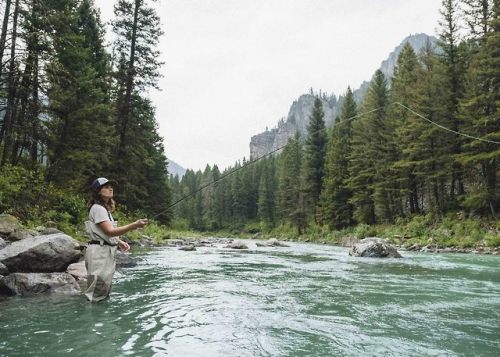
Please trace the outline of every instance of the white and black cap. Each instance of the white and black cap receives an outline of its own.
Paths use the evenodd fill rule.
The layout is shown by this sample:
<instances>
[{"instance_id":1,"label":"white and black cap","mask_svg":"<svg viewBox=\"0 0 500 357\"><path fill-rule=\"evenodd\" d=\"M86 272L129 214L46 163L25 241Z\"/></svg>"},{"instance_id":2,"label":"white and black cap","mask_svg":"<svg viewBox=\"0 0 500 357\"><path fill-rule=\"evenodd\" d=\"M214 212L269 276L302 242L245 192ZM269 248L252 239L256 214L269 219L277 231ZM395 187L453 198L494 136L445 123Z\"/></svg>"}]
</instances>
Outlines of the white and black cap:
<instances>
[{"instance_id":1,"label":"white and black cap","mask_svg":"<svg viewBox=\"0 0 500 357\"><path fill-rule=\"evenodd\" d=\"M107 180L109 179L102 177L98 177L100 178L95 179L91 185L90 187L92 191L97 191L103 186L109 183L110 184L113 186L116 186L117 182L113 180Z\"/></svg>"}]
</instances>

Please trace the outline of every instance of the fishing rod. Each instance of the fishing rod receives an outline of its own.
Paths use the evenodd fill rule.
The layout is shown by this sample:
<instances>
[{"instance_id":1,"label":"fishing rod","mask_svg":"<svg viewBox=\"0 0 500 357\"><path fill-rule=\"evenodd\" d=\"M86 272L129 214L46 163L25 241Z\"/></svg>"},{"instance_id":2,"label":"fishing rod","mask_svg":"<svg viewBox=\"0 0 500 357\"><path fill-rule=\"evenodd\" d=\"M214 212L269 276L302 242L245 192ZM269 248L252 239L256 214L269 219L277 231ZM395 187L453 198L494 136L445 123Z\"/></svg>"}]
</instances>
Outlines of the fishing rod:
<instances>
[{"instance_id":1,"label":"fishing rod","mask_svg":"<svg viewBox=\"0 0 500 357\"><path fill-rule=\"evenodd\" d=\"M399 102L393 102L386 105L353 116L340 121L337 125L348 122L383 109L387 109L390 105L398 105L419 117L443 130L471 139L488 143L500 145L499 141L490 140L477 137L448 128L429 119L405 105ZM287 145L285 144L265 154L247 162L243 165L232 170L222 175L218 178L202 186L196 190L182 197L171 204L159 213L150 218L153 219L165 213L173 207L186 199L195 195L199 192L208 187L215 184L228 176L233 174L240 170L249 166L283 149ZM328 129L326 127L311 133L313 135Z\"/></svg>"}]
</instances>

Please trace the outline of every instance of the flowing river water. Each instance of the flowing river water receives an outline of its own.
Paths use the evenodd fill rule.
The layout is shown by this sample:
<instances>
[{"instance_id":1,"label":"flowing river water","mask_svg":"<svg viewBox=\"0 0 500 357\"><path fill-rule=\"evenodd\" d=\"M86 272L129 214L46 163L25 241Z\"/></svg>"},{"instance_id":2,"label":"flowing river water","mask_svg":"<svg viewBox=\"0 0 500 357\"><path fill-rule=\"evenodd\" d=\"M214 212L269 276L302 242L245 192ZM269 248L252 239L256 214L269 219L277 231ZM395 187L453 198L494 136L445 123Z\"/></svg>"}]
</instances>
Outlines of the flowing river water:
<instances>
[{"instance_id":1,"label":"flowing river water","mask_svg":"<svg viewBox=\"0 0 500 357\"><path fill-rule=\"evenodd\" d=\"M138 267L117 271L112 297L104 303L91 305L84 298L48 295L30 298L8 298L0 300L0 356L256 356L500 356L500 257L478 255L403 253L404 259L351 258L345 248L323 245L292 243L286 248L257 248L254 241L247 241L250 250L243 251L226 249L222 246L198 248L195 252L180 251L175 248L158 248L133 254L139 261Z\"/></svg>"}]
</instances>

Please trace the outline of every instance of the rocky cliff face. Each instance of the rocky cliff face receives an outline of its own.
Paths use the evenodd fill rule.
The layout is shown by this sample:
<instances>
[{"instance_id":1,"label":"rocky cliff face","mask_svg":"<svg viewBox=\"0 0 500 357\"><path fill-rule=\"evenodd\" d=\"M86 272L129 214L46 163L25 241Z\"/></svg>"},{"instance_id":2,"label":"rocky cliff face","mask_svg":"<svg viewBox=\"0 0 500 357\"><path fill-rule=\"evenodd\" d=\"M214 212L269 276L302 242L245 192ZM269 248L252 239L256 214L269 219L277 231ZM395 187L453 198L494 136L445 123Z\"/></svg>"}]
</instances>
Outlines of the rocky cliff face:
<instances>
[{"instance_id":1,"label":"rocky cliff face","mask_svg":"<svg viewBox=\"0 0 500 357\"><path fill-rule=\"evenodd\" d=\"M316 95L312 94L304 94L292 103L286 120L283 118L279 121L277 127L254 136L251 138L250 147L250 155L252 159L266 154L276 150L284 146L289 138L294 136L296 132L305 133L309 118L313 108ZM333 97L319 96L323 104L323 112L326 114L324 118L327 126L333 124L335 118L338 114L337 98Z\"/></svg>"},{"instance_id":2,"label":"rocky cliff face","mask_svg":"<svg viewBox=\"0 0 500 357\"><path fill-rule=\"evenodd\" d=\"M343 96L338 97L321 94L310 93L302 95L292 103L287 117L280 120L275 128L256 135L251 138L250 145L250 158L253 159L260 157L284 146L289 138L295 135L296 132L305 133L316 96L323 101L323 110L325 114L325 122L327 127L333 125L336 117L340 114L344 99ZM387 59L382 62L380 69L390 79L393 75L398 56L406 43L409 42L417 53L426 46L427 42L434 44L436 43L436 38L423 34L411 35L404 39L401 44L392 51ZM369 87L370 82L365 80L359 88L353 91L354 98L360 104Z\"/></svg>"},{"instance_id":3,"label":"rocky cliff face","mask_svg":"<svg viewBox=\"0 0 500 357\"><path fill-rule=\"evenodd\" d=\"M180 179L181 178L183 177L186 171L186 169L182 167L171 159L168 159L168 172L171 176L175 176L178 175Z\"/></svg>"}]
</instances>

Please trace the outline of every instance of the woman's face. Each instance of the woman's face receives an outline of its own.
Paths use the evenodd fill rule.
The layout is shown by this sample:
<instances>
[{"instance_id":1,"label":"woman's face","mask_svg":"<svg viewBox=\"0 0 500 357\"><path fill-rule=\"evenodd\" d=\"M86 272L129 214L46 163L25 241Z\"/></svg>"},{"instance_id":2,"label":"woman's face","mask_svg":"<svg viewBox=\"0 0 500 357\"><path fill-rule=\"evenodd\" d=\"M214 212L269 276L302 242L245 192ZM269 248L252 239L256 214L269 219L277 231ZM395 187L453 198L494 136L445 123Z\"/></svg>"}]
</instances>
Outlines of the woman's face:
<instances>
[{"instance_id":1,"label":"woman's face","mask_svg":"<svg viewBox=\"0 0 500 357\"><path fill-rule=\"evenodd\" d=\"M113 198L113 187L111 184L107 184L103 186L102 187L99 192L99 195L106 201L107 201L112 198Z\"/></svg>"}]
</instances>

